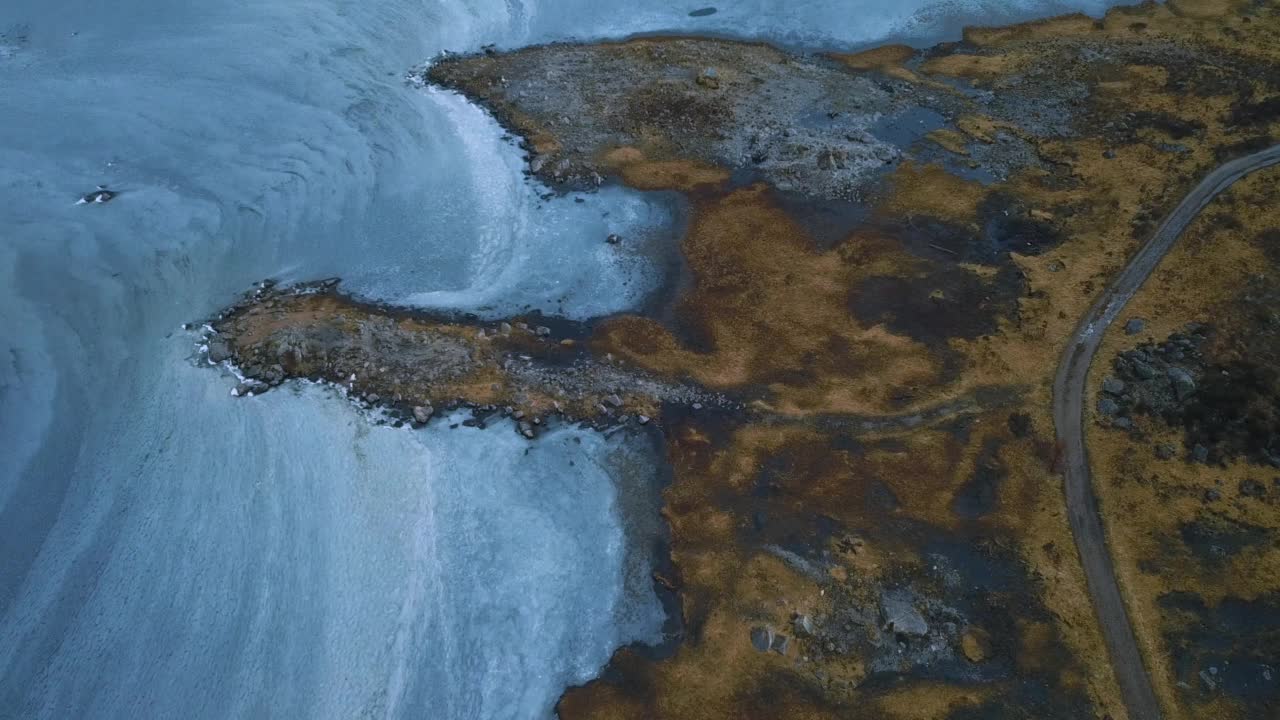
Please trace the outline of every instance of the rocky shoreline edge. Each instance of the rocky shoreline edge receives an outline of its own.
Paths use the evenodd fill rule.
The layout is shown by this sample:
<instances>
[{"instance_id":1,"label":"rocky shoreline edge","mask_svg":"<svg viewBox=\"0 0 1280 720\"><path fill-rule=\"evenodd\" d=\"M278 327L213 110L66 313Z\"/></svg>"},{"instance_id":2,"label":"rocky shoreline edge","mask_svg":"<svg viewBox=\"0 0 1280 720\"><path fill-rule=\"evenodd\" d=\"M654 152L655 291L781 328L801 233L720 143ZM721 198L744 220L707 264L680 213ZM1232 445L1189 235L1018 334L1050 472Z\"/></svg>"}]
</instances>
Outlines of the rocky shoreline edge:
<instances>
[{"instance_id":1,"label":"rocky shoreline edge","mask_svg":"<svg viewBox=\"0 0 1280 720\"><path fill-rule=\"evenodd\" d=\"M259 281L235 303L202 323L188 324L185 329L198 331L196 354L202 364L225 368L239 380L230 390L232 397L254 397L294 379L331 386L382 425L421 427L460 409L471 413L460 425L482 429L501 419L510 419L517 432L531 440L551 424L578 424L599 431L660 423L665 415L738 413L745 409L743 402L689 383L658 379L610 356L595 359L583 343L589 332L588 324L538 315L487 322L472 315L446 315L357 299L339 290L340 278L282 285L272 280Z\"/></svg>"}]
</instances>

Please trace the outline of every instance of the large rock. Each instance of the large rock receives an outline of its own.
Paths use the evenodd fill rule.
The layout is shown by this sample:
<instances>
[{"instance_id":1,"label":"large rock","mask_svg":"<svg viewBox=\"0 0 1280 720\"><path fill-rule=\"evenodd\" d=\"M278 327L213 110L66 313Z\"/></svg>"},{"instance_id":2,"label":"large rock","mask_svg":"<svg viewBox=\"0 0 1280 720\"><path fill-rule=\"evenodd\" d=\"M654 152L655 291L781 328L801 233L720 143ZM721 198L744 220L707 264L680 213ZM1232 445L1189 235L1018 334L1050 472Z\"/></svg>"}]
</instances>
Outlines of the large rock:
<instances>
[{"instance_id":1,"label":"large rock","mask_svg":"<svg viewBox=\"0 0 1280 720\"><path fill-rule=\"evenodd\" d=\"M209 340L207 344L207 352L209 360L215 363L219 363L232 358L232 351L230 345L225 339L218 337L214 337Z\"/></svg>"},{"instance_id":2,"label":"large rock","mask_svg":"<svg viewBox=\"0 0 1280 720\"><path fill-rule=\"evenodd\" d=\"M282 366L278 364L274 364L261 369L256 378L272 386L277 386L283 382L286 377L286 374Z\"/></svg>"},{"instance_id":3,"label":"large rock","mask_svg":"<svg viewBox=\"0 0 1280 720\"><path fill-rule=\"evenodd\" d=\"M1135 358L1130 360L1130 367L1134 375L1139 379L1148 380L1155 378L1157 374L1156 370L1148 363Z\"/></svg>"},{"instance_id":4,"label":"large rock","mask_svg":"<svg viewBox=\"0 0 1280 720\"><path fill-rule=\"evenodd\" d=\"M1115 400L1109 397L1103 397L1098 400L1097 405L1098 412L1105 416L1113 416L1119 411L1119 407Z\"/></svg>"},{"instance_id":5,"label":"large rock","mask_svg":"<svg viewBox=\"0 0 1280 720\"><path fill-rule=\"evenodd\" d=\"M774 638L774 634L772 629L768 627L757 626L750 630L750 639L753 646L758 652L765 652L769 651L773 644Z\"/></svg>"},{"instance_id":6,"label":"large rock","mask_svg":"<svg viewBox=\"0 0 1280 720\"><path fill-rule=\"evenodd\" d=\"M1196 384L1194 378L1184 369L1177 367L1170 367L1166 373L1173 386L1176 397L1181 401L1187 400L1194 392L1196 388Z\"/></svg>"},{"instance_id":7,"label":"large rock","mask_svg":"<svg viewBox=\"0 0 1280 720\"><path fill-rule=\"evenodd\" d=\"M897 633L916 636L922 636L927 634L929 629L927 622L908 597L897 593L887 593L881 596L881 610L885 629Z\"/></svg>"},{"instance_id":8,"label":"large rock","mask_svg":"<svg viewBox=\"0 0 1280 720\"><path fill-rule=\"evenodd\" d=\"M789 639L786 635L780 634L775 634L771 644L771 649L781 655L786 655L789 644Z\"/></svg>"},{"instance_id":9,"label":"large rock","mask_svg":"<svg viewBox=\"0 0 1280 720\"><path fill-rule=\"evenodd\" d=\"M271 387L269 385L257 380L249 379L240 383L231 391L231 395L235 397L249 397L267 392Z\"/></svg>"}]
</instances>

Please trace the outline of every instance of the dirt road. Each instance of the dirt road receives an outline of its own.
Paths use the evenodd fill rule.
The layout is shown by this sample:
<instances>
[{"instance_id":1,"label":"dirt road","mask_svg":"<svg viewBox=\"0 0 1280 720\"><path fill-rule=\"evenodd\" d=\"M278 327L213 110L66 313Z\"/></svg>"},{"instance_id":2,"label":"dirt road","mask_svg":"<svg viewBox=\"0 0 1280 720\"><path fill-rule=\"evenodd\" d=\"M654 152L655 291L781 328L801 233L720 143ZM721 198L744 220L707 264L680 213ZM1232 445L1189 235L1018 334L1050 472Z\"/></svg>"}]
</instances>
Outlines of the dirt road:
<instances>
[{"instance_id":1,"label":"dirt road","mask_svg":"<svg viewBox=\"0 0 1280 720\"><path fill-rule=\"evenodd\" d=\"M1198 213L1214 198L1248 173L1280 162L1280 145L1225 163L1209 174L1187 195L1136 254L1081 321L1061 359L1054 385L1054 420L1063 454L1065 490L1069 519L1086 576L1088 586L1130 720L1155 720L1162 715L1120 592L1094 494L1087 450L1084 441L1084 403L1088 370L1105 332Z\"/></svg>"}]
</instances>

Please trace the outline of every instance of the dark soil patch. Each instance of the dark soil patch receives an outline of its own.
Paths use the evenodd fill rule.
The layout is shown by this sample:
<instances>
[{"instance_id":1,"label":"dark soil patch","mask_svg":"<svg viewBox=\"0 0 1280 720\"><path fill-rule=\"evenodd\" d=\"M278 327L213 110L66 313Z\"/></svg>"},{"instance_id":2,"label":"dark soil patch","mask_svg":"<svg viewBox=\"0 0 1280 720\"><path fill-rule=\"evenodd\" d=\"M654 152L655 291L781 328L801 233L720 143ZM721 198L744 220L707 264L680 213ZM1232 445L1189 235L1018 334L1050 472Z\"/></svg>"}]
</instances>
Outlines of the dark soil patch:
<instances>
[{"instance_id":1,"label":"dark soil patch","mask_svg":"<svg viewBox=\"0 0 1280 720\"><path fill-rule=\"evenodd\" d=\"M1228 115L1227 120L1231 125L1242 126L1249 126L1270 123L1275 117L1280 116L1280 95L1262 100L1243 99L1235 103Z\"/></svg>"},{"instance_id":2,"label":"dark soil patch","mask_svg":"<svg viewBox=\"0 0 1280 720\"><path fill-rule=\"evenodd\" d=\"M942 262L999 266L1011 264L1011 253L1036 256L1061 244L1065 238L1053 225L1031 217L1026 206L1011 196L997 192L984 199L978 209L979 227L967 228L930 217L914 216L909 222L883 226L884 233L898 240L915 255Z\"/></svg>"},{"instance_id":3,"label":"dark soil patch","mask_svg":"<svg viewBox=\"0 0 1280 720\"><path fill-rule=\"evenodd\" d=\"M1248 548L1263 545L1273 540L1275 533L1269 529L1249 524L1213 512L1202 512L1194 521L1183 523L1180 527L1179 534L1183 543L1198 560L1206 564L1217 565Z\"/></svg>"},{"instance_id":4,"label":"dark soil patch","mask_svg":"<svg viewBox=\"0 0 1280 720\"><path fill-rule=\"evenodd\" d=\"M1193 704L1212 701L1221 695L1234 698L1243 711L1240 717L1260 720L1280 717L1280 596L1273 591L1253 600L1227 596L1215 607L1209 607L1200 596L1186 592L1169 593L1157 599L1168 629L1164 634L1183 698Z\"/></svg>"},{"instance_id":5,"label":"dark soil patch","mask_svg":"<svg viewBox=\"0 0 1280 720\"><path fill-rule=\"evenodd\" d=\"M1271 263L1280 266L1280 228L1265 230L1256 238L1256 242Z\"/></svg>"},{"instance_id":6,"label":"dark soil patch","mask_svg":"<svg viewBox=\"0 0 1280 720\"><path fill-rule=\"evenodd\" d=\"M851 293L850 308L855 317L865 324L884 324L893 332L911 337L934 348L942 348L950 338L972 339L997 332L1000 317L1015 317L1017 310L1017 300L1024 291L1025 281L1020 271L1012 266L1002 267L991 280L958 266L935 265L922 273L912 276L874 276L867 279Z\"/></svg>"},{"instance_id":7,"label":"dark soil patch","mask_svg":"<svg viewBox=\"0 0 1280 720\"><path fill-rule=\"evenodd\" d=\"M977 459L974 471L969 479L954 496L951 506L952 511L966 519L977 519L990 513L997 508L999 487L1007 477L1007 469L999 457L1001 441L997 439L991 439L986 442Z\"/></svg>"},{"instance_id":8,"label":"dark soil patch","mask_svg":"<svg viewBox=\"0 0 1280 720\"><path fill-rule=\"evenodd\" d=\"M1280 370L1273 365L1262 365L1243 360L1210 367L1183 415L1187 443L1192 446L1198 444L1209 448L1215 456L1225 458L1243 456L1256 462L1271 463L1280 459Z\"/></svg>"}]
</instances>

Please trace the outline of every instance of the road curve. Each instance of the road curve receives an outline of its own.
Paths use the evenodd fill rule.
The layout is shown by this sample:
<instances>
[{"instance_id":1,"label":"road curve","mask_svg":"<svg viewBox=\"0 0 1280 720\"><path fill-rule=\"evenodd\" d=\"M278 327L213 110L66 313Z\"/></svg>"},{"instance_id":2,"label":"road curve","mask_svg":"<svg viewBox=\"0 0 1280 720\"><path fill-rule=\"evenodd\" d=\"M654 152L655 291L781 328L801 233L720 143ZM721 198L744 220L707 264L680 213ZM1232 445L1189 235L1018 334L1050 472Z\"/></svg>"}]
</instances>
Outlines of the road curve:
<instances>
[{"instance_id":1,"label":"road curve","mask_svg":"<svg viewBox=\"0 0 1280 720\"><path fill-rule=\"evenodd\" d=\"M1208 203L1242 177L1261 168L1280 163L1280 144L1219 166L1192 189L1127 264L1078 325L1060 361L1053 388L1053 414L1062 460L1068 516L1096 613L1130 720L1157 720L1162 714L1122 599L1105 536L1092 483L1088 453L1084 441L1085 430L1084 402L1088 370L1105 332L1191 222Z\"/></svg>"}]
</instances>

